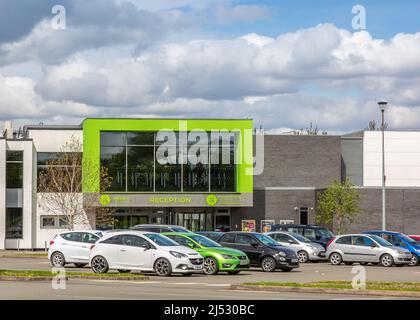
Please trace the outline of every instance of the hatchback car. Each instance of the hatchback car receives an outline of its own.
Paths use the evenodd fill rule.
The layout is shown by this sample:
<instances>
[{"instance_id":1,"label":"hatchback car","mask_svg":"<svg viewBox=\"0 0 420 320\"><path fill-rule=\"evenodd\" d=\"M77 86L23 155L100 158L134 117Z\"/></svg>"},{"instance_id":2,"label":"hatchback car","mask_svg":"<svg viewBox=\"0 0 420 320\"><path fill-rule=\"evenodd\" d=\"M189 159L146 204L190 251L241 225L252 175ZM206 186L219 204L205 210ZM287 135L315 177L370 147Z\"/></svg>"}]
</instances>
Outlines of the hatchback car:
<instances>
[{"instance_id":1,"label":"hatchback car","mask_svg":"<svg viewBox=\"0 0 420 320\"><path fill-rule=\"evenodd\" d=\"M169 225L149 224L142 224L140 225L136 225L129 229L139 231L155 232L157 233L170 232L182 232L182 233L186 232L190 232L189 230L181 226L175 225Z\"/></svg>"},{"instance_id":2,"label":"hatchback car","mask_svg":"<svg viewBox=\"0 0 420 320\"><path fill-rule=\"evenodd\" d=\"M167 237L160 234L147 232L133 231L120 232L107 234L91 248L90 255L90 266L95 273L106 273L110 269L115 269L122 273L132 271L154 272L160 276L168 276L174 273L179 273L186 276L196 272L202 272L203 258L198 252L180 245Z\"/></svg>"},{"instance_id":3,"label":"hatchback car","mask_svg":"<svg viewBox=\"0 0 420 320\"><path fill-rule=\"evenodd\" d=\"M307 238L316 243L321 244L325 249L327 244L335 235L329 230L323 227L319 226L311 225L289 224L276 224L271 226L271 231L284 231L296 234L299 234Z\"/></svg>"},{"instance_id":4,"label":"hatchback car","mask_svg":"<svg viewBox=\"0 0 420 320\"><path fill-rule=\"evenodd\" d=\"M73 263L77 267L81 268L87 265L89 262L90 246L102 237L103 233L100 231L70 231L59 233L49 242L48 258L53 266L64 266L67 264Z\"/></svg>"},{"instance_id":5,"label":"hatchback car","mask_svg":"<svg viewBox=\"0 0 420 320\"><path fill-rule=\"evenodd\" d=\"M349 234L336 237L328 245L326 254L331 264L338 265L343 262L349 265L355 262L363 264L373 263L376 264L380 264L385 267L390 267L394 265L402 266L403 265L407 265L411 262L412 256L408 250L394 246L390 243L377 235L355 234Z\"/></svg>"},{"instance_id":6,"label":"hatchback car","mask_svg":"<svg viewBox=\"0 0 420 320\"><path fill-rule=\"evenodd\" d=\"M255 266L262 267L262 270L268 272L272 272L278 269L287 272L299 267L299 261L295 251L280 245L274 240L271 238L262 234L253 232L230 232L224 234L218 241L222 246L240 250L246 253L250 261L250 266Z\"/></svg>"},{"instance_id":7,"label":"hatchback car","mask_svg":"<svg viewBox=\"0 0 420 320\"><path fill-rule=\"evenodd\" d=\"M229 274L239 274L241 270L248 270L250 262L246 254L239 250L223 247L218 243L202 235L190 233L162 233L165 235L180 244L195 250L201 254L204 258L203 269L204 273L211 275L217 274L219 271L226 272Z\"/></svg>"},{"instance_id":8,"label":"hatchback car","mask_svg":"<svg viewBox=\"0 0 420 320\"><path fill-rule=\"evenodd\" d=\"M401 233L388 231L367 231L363 233L376 235L381 237L395 246L399 247L404 248L410 251L412 255L412 259L410 265L415 266L419 264L420 250L420 244L406 235Z\"/></svg>"},{"instance_id":9,"label":"hatchback car","mask_svg":"<svg viewBox=\"0 0 420 320\"><path fill-rule=\"evenodd\" d=\"M297 234L287 232L277 231L265 233L268 236L272 238L281 245L286 246L296 251L299 259L299 263L305 263L309 261L316 261L325 260L325 248L321 245L317 243L313 242L309 239Z\"/></svg>"}]
</instances>

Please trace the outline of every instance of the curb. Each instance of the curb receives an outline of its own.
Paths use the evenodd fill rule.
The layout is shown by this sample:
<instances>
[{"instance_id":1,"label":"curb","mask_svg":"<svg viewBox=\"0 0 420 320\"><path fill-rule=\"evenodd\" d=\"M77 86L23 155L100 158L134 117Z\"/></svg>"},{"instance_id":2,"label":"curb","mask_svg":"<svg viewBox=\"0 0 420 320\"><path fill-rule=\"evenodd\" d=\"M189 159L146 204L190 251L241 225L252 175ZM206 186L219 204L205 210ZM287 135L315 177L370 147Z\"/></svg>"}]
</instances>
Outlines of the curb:
<instances>
[{"instance_id":1,"label":"curb","mask_svg":"<svg viewBox=\"0 0 420 320\"><path fill-rule=\"evenodd\" d=\"M137 280L141 281L145 281L149 280L149 277L115 277L109 276L105 277L97 276L73 276L72 275L64 277L65 280L69 280L73 279L80 280L86 279L87 280L110 280L115 281L113 280L133 281ZM52 281L55 277L56 276L0 276L0 281Z\"/></svg>"},{"instance_id":2,"label":"curb","mask_svg":"<svg viewBox=\"0 0 420 320\"><path fill-rule=\"evenodd\" d=\"M305 293L313 293L334 294L341 293L339 294L355 295L378 296L401 297L411 297L420 298L420 292L397 291L385 290L364 290L346 289L316 288L294 287L261 286L234 285L231 285L230 289L233 290L263 291L284 292Z\"/></svg>"},{"instance_id":3,"label":"curb","mask_svg":"<svg viewBox=\"0 0 420 320\"><path fill-rule=\"evenodd\" d=\"M32 256L28 255L24 256L14 255L1 255L0 253L0 258L11 259L17 258L18 259L46 259L48 260L47 256L34 255Z\"/></svg>"}]
</instances>

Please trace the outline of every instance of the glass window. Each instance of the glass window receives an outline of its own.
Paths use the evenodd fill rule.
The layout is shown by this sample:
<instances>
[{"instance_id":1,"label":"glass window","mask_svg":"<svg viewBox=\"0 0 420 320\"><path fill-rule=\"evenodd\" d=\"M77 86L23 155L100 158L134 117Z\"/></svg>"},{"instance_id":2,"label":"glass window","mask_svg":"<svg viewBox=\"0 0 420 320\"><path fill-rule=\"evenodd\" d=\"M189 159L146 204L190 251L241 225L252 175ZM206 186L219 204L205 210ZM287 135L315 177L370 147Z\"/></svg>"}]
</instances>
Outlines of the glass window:
<instances>
[{"instance_id":1,"label":"glass window","mask_svg":"<svg viewBox=\"0 0 420 320\"><path fill-rule=\"evenodd\" d=\"M309 228L305 228L304 231L304 236L310 239L316 239L316 230L314 229Z\"/></svg>"},{"instance_id":2,"label":"glass window","mask_svg":"<svg viewBox=\"0 0 420 320\"><path fill-rule=\"evenodd\" d=\"M213 145L210 149L211 173L211 191L226 192L233 192L237 190L235 184L236 180L235 163L235 148L233 144L229 146L220 146L214 147Z\"/></svg>"},{"instance_id":3,"label":"glass window","mask_svg":"<svg viewBox=\"0 0 420 320\"><path fill-rule=\"evenodd\" d=\"M379 244L382 246L389 247L387 246L392 246L392 244L391 243L376 235L371 235L370 237L374 240Z\"/></svg>"},{"instance_id":4,"label":"glass window","mask_svg":"<svg viewBox=\"0 0 420 320\"><path fill-rule=\"evenodd\" d=\"M122 243L122 237L123 236L120 235L112 237L100 242L101 243L110 244L121 245Z\"/></svg>"},{"instance_id":5,"label":"glass window","mask_svg":"<svg viewBox=\"0 0 420 320\"><path fill-rule=\"evenodd\" d=\"M56 221L55 217L53 217L43 216L45 217L41 217L41 228L46 228L44 229L51 228L55 228L56 222Z\"/></svg>"},{"instance_id":6,"label":"glass window","mask_svg":"<svg viewBox=\"0 0 420 320\"><path fill-rule=\"evenodd\" d=\"M100 142L101 146L126 146L126 132L101 132L100 138Z\"/></svg>"},{"instance_id":7,"label":"glass window","mask_svg":"<svg viewBox=\"0 0 420 320\"><path fill-rule=\"evenodd\" d=\"M128 147L127 150L128 172L128 185L127 187L128 191L153 192L154 184L153 178L154 176L154 147Z\"/></svg>"},{"instance_id":8,"label":"glass window","mask_svg":"<svg viewBox=\"0 0 420 320\"><path fill-rule=\"evenodd\" d=\"M23 215L22 208L6 208L6 239L22 239L23 237Z\"/></svg>"},{"instance_id":9,"label":"glass window","mask_svg":"<svg viewBox=\"0 0 420 320\"><path fill-rule=\"evenodd\" d=\"M236 243L241 244L247 245L251 245L252 243L257 242L250 236L246 235L238 234L236 238Z\"/></svg>"},{"instance_id":10,"label":"glass window","mask_svg":"<svg viewBox=\"0 0 420 320\"><path fill-rule=\"evenodd\" d=\"M288 226L287 231L291 233L295 233L298 234L303 235L303 228L299 227L289 227Z\"/></svg>"},{"instance_id":11,"label":"glass window","mask_svg":"<svg viewBox=\"0 0 420 320\"><path fill-rule=\"evenodd\" d=\"M265 235L260 234L256 233L258 234L255 234L255 237L265 245L277 245L277 243L271 238Z\"/></svg>"},{"instance_id":12,"label":"glass window","mask_svg":"<svg viewBox=\"0 0 420 320\"><path fill-rule=\"evenodd\" d=\"M178 243L183 246L188 246L194 243L188 239L184 237L180 236L169 235L168 237Z\"/></svg>"},{"instance_id":13,"label":"glass window","mask_svg":"<svg viewBox=\"0 0 420 320\"><path fill-rule=\"evenodd\" d=\"M122 238L122 244L128 246L141 247L145 247L148 243L146 240L140 237L132 235L123 235Z\"/></svg>"},{"instance_id":14,"label":"glass window","mask_svg":"<svg viewBox=\"0 0 420 320\"><path fill-rule=\"evenodd\" d=\"M83 233L82 236L82 241L85 243L96 243L96 242L99 238L99 236L89 233Z\"/></svg>"},{"instance_id":15,"label":"glass window","mask_svg":"<svg viewBox=\"0 0 420 320\"><path fill-rule=\"evenodd\" d=\"M294 240L291 237L285 234L281 234L277 233L277 235L276 233L274 239L279 242L288 243L290 239L291 240Z\"/></svg>"},{"instance_id":16,"label":"glass window","mask_svg":"<svg viewBox=\"0 0 420 320\"><path fill-rule=\"evenodd\" d=\"M6 188L23 188L23 151L6 151Z\"/></svg>"},{"instance_id":17,"label":"glass window","mask_svg":"<svg viewBox=\"0 0 420 320\"><path fill-rule=\"evenodd\" d=\"M350 236L345 236L343 237L342 237L336 240L335 244L340 244L351 245L351 241L352 241Z\"/></svg>"},{"instance_id":18,"label":"glass window","mask_svg":"<svg viewBox=\"0 0 420 320\"><path fill-rule=\"evenodd\" d=\"M191 235L190 237L200 245L204 247L209 247L207 248L216 247L222 247L218 243L206 237L199 235Z\"/></svg>"},{"instance_id":19,"label":"glass window","mask_svg":"<svg viewBox=\"0 0 420 320\"><path fill-rule=\"evenodd\" d=\"M108 176L112 179L110 188L109 186L109 191L126 191L126 172L125 168L126 160L126 147L101 147L101 165L108 169Z\"/></svg>"},{"instance_id":20,"label":"glass window","mask_svg":"<svg viewBox=\"0 0 420 320\"><path fill-rule=\"evenodd\" d=\"M195 165L191 164L184 164L183 169L183 188L184 192L209 192L209 169L207 164L199 163Z\"/></svg>"},{"instance_id":21,"label":"glass window","mask_svg":"<svg viewBox=\"0 0 420 320\"><path fill-rule=\"evenodd\" d=\"M62 235L62 236L65 240L75 242L82 242L82 233L78 232L71 232L63 234Z\"/></svg>"},{"instance_id":22,"label":"glass window","mask_svg":"<svg viewBox=\"0 0 420 320\"><path fill-rule=\"evenodd\" d=\"M157 192L181 192L181 165L175 164L174 165L170 164L161 165L156 162L156 178L155 187Z\"/></svg>"},{"instance_id":23,"label":"glass window","mask_svg":"<svg viewBox=\"0 0 420 320\"><path fill-rule=\"evenodd\" d=\"M59 228L68 228L68 226L69 226L66 218L64 217L59 217L59 222L58 224Z\"/></svg>"},{"instance_id":24,"label":"glass window","mask_svg":"<svg viewBox=\"0 0 420 320\"><path fill-rule=\"evenodd\" d=\"M127 135L127 145L148 146L153 146L154 144L155 137L155 133L153 132L128 132Z\"/></svg>"},{"instance_id":25,"label":"glass window","mask_svg":"<svg viewBox=\"0 0 420 320\"><path fill-rule=\"evenodd\" d=\"M226 234L222 236L219 242L234 243L235 243L235 234Z\"/></svg>"},{"instance_id":26,"label":"glass window","mask_svg":"<svg viewBox=\"0 0 420 320\"><path fill-rule=\"evenodd\" d=\"M352 237L353 245L360 246L371 246L373 243L373 241L367 237L361 236L354 236Z\"/></svg>"}]
</instances>

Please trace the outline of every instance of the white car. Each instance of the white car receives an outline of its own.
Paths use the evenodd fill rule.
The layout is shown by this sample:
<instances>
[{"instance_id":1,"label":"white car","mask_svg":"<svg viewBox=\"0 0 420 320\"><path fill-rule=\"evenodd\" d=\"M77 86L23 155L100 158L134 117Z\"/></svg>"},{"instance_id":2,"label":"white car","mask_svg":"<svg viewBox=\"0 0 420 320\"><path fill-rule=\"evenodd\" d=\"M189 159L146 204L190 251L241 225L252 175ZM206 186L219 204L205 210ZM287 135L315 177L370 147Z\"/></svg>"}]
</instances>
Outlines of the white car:
<instances>
[{"instance_id":1,"label":"white car","mask_svg":"<svg viewBox=\"0 0 420 320\"><path fill-rule=\"evenodd\" d=\"M90 247L103 236L102 231L92 230L90 231L71 231L59 233L50 241L50 245L48 251L48 258L53 266L64 266L67 264L72 263L77 267L81 268L87 265L89 262Z\"/></svg>"},{"instance_id":2,"label":"white car","mask_svg":"<svg viewBox=\"0 0 420 320\"><path fill-rule=\"evenodd\" d=\"M160 276L168 276L172 273L178 273L187 276L197 272L202 273L203 261L203 257L196 251L180 245L167 237L157 233L137 231L122 231L108 234L107 234L91 247L90 258L90 266L95 273L105 273L110 269L115 269L122 273L131 271L132 270L146 272L155 272Z\"/></svg>"},{"instance_id":3,"label":"white car","mask_svg":"<svg viewBox=\"0 0 420 320\"><path fill-rule=\"evenodd\" d=\"M313 242L309 239L299 234L281 231L274 231L266 233L267 235L283 246L286 246L290 248L295 250L298 256L300 263L305 263L309 261L313 261L326 260L325 249L323 246L317 243Z\"/></svg>"}]
</instances>

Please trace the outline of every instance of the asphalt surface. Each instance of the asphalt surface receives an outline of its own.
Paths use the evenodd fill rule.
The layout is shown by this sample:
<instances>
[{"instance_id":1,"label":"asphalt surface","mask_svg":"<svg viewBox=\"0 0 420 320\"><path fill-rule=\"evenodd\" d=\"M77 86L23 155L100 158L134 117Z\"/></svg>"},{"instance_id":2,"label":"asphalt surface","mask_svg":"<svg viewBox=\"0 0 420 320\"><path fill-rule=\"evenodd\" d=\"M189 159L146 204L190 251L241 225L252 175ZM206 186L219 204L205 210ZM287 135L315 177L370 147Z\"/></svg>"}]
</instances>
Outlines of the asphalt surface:
<instances>
[{"instance_id":1,"label":"asphalt surface","mask_svg":"<svg viewBox=\"0 0 420 320\"><path fill-rule=\"evenodd\" d=\"M0 299L149 299L153 300L160 299L166 300L177 299L186 300L195 299L218 300L230 299L234 300L261 299L381 299L381 297L327 294L299 293L290 293L230 290L230 285L248 282L310 282L324 280L347 280L351 281L354 276L352 272L352 266L333 266L328 263L303 263L300 268L288 273L277 271L273 273L265 273L257 269L250 271L242 272L238 275L219 274L215 276L207 276L198 274L188 277L184 277L177 275L165 278L150 275L150 280L144 281L80 280L71 279L67 281L65 290L57 290L53 289L51 282L0 282ZM376 266L365 266L367 281L383 281L420 282L420 267L397 267L387 268ZM37 258L0 258L0 269L51 270L51 265L47 259ZM90 272L89 268L79 269L69 265L66 270Z\"/></svg>"}]
</instances>

